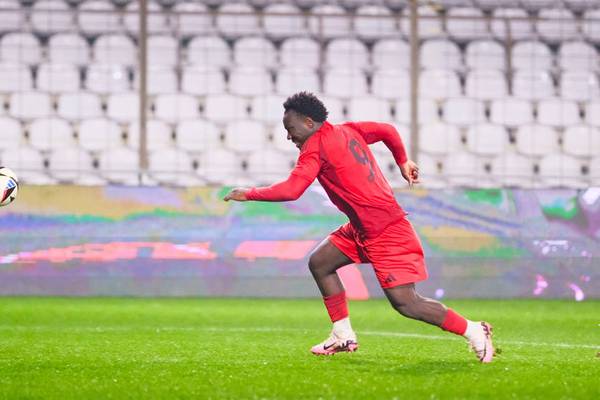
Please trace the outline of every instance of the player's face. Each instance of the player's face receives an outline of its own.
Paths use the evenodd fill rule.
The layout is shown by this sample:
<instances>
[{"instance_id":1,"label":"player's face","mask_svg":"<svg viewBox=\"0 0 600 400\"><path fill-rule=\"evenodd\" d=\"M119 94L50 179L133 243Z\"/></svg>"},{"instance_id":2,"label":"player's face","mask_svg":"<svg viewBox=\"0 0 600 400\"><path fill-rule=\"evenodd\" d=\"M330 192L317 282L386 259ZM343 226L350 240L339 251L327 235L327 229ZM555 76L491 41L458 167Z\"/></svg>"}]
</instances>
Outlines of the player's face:
<instances>
[{"instance_id":1,"label":"player's face","mask_svg":"<svg viewBox=\"0 0 600 400\"><path fill-rule=\"evenodd\" d=\"M310 118L299 114L293 111L288 111L284 113L283 124L287 132L287 139L293 142L299 150L312 133L314 133L314 121Z\"/></svg>"}]
</instances>

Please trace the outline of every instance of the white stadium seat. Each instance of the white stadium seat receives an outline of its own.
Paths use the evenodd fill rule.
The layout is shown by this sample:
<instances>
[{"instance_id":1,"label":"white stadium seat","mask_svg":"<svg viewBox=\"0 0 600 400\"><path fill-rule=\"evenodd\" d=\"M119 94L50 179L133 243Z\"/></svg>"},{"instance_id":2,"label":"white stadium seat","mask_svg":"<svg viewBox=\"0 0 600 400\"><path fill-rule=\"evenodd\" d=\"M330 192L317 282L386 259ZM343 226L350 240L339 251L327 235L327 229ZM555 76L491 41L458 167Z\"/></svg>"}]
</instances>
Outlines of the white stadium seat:
<instances>
[{"instance_id":1,"label":"white stadium seat","mask_svg":"<svg viewBox=\"0 0 600 400\"><path fill-rule=\"evenodd\" d=\"M462 148L461 135L459 129L452 125L446 125L438 122L431 124L423 125L420 131L419 142L420 150L427 153L442 155L456 152Z\"/></svg>"},{"instance_id":2,"label":"white stadium seat","mask_svg":"<svg viewBox=\"0 0 600 400\"><path fill-rule=\"evenodd\" d=\"M67 181L72 182L85 175L93 173L93 160L89 153L78 147L63 147L65 148L54 149L49 156L49 169L53 177L61 181Z\"/></svg>"},{"instance_id":3,"label":"white stadium seat","mask_svg":"<svg viewBox=\"0 0 600 400\"><path fill-rule=\"evenodd\" d=\"M178 91L178 87L177 76L173 67L158 65L160 66L149 66L147 70L147 92L152 95L173 93ZM134 88L139 89L139 74L135 74L134 79Z\"/></svg>"},{"instance_id":4,"label":"white stadium seat","mask_svg":"<svg viewBox=\"0 0 600 400\"><path fill-rule=\"evenodd\" d=\"M178 149L172 148L170 149L161 149L153 151L149 154L148 163L148 169L152 177L165 184L178 184L179 179L183 176L194 174L193 165L193 161L185 151Z\"/></svg>"},{"instance_id":5,"label":"white stadium seat","mask_svg":"<svg viewBox=\"0 0 600 400\"><path fill-rule=\"evenodd\" d=\"M29 127L29 143L35 148L41 150L47 150L58 149L62 147L70 147L75 145L75 142L72 128L68 122L59 118L52 117L48 118L42 118L34 120Z\"/></svg>"},{"instance_id":6,"label":"white stadium seat","mask_svg":"<svg viewBox=\"0 0 600 400\"><path fill-rule=\"evenodd\" d=\"M553 98L549 99L546 99L539 102L537 112L537 119L540 124L556 127L564 127L579 124L580 122L579 109L576 103L572 101L559 98Z\"/></svg>"},{"instance_id":7,"label":"white stadium seat","mask_svg":"<svg viewBox=\"0 0 600 400\"><path fill-rule=\"evenodd\" d=\"M231 63L232 59L231 49L225 40L218 36L199 36L193 38L189 43L187 47L187 60L189 64L199 65L205 67L229 67Z\"/></svg>"},{"instance_id":8,"label":"white stadium seat","mask_svg":"<svg viewBox=\"0 0 600 400\"><path fill-rule=\"evenodd\" d=\"M137 65L137 49L132 39L125 35L121 34L106 34L98 37L94 43L92 49L95 62L101 64L115 64L131 66Z\"/></svg>"},{"instance_id":9,"label":"white stadium seat","mask_svg":"<svg viewBox=\"0 0 600 400\"><path fill-rule=\"evenodd\" d=\"M3 11L0 14L0 32L5 31L18 31L23 27L25 23L26 15L21 9L20 2L17 0L0 0L0 7Z\"/></svg>"},{"instance_id":10,"label":"white stadium seat","mask_svg":"<svg viewBox=\"0 0 600 400\"><path fill-rule=\"evenodd\" d=\"M328 39L339 37L346 37L350 35L351 31L351 20L347 16L345 10L340 6L332 4L318 4L310 10L309 25L310 34L316 37L322 37Z\"/></svg>"},{"instance_id":11,"label":"white stadium seat","mask_svg":"<svg viewBox=\"0 0 600 400\"><path fill-rule=\"evenodd\" d=\"M534 37L533 23L529 19L527 12L521 8L496 8L492 14L492 19L490 23L490 28L494 36L501 40L505 40L509 38L509 32L511 40L526 40ZM503 7L507 6L502 1ZM497 4L496 0L493 1Z\"/></svg>"},{"instance_id":12,"label":"white stadium seat","mask_svg":"<svg viewBox=\"0 0 600 400\"><path fill-rule=\"evenodd\" d=\"M220 94L225 92L226 88L225 78L223 72L218 68L209 66L205 67L201 65L185 66L184 68L182 78L182 92L197 95L201 95Z\"/></svg>"},{"instance_id":13,"label":"white stadium seat","mask_svg":"<svg viewBox=\"0 0 600 400\"><path fill-rule=\"evenodd\" d=\"M551 154L542 158L539 163L539 174L542 181L545 185L553 187L559 187L582 188L587 186L583 179L582 168L580 161L573 157L562 154Z\"/></svg>"},{"instance_id":14,"label":"white stadium seat","mask_svg":"<svg viewBox=\"0 0 600 400\"><path fill-rule=\"evenodd\" d=\"M229 88L231 92L238 95L247 96L265 95L273 92L273 80L271 75L268 70L258 67L238 67L231 70L229 78Z\"/></svg>"},{"instance_id":15,"label":"white stadium seat","mask_svg":"<svg viewBox=\"0 0 600 400\"><path fill-rule=\"evenodd\" d=\"M217 150L206 152L201 159L200 165L198 172L208 181L212 183L225 184L232 182L232 180L242 172L242 163L239 157L231 151L224 149L215 149Z\"/></svg>"},{"instance_id":16,"label":"white stadium seat","mask_svg":"<svg viewBox=\"0 0 600 400\"><path fill-rule=\"evenodd\" d=\"M78 130L79 146L88 151L101 151L120 148L124 145L123 134L122 130L115 121L105 118L92 118L81 121Z\"/></svg>"},{"instance_id":17,"label":"white stadium seat","mask_svg":"<svg viewBox=\"0 0 600 400\"><path fill-rule=\"evenodd\" d=\"M536 24L538 32L544 40L551 42L559 42L576 39L579 35L578 30L578 24L572 12L564 8L549 8L540 10L538 15L539 19Z\"/></svg>"},{"instance_id":18,"label":"white stadium seat","mask_svg":"<svg viewBox=\"0 0 600 400\"><path fill-rule=\"evenodd\" d=\"M572 126L566 129L563 135L563 149L566 154L581 157L590 157L600 155L600 129L584 125L578 125L576 126Z\"/></svg>"},{"instance_id":19,"label":"white stadium seat","mask_svg":"<svg viewBox=\"0 0 600 400\"><path fill-rule=\"evenodd\" d=\"M265 128L262 124L256 121L246 120L242 120L228 123L225 129L225 146L231 150L241 153L250 153L264 148L267 143Z\"/></svg>"},{"instance_id":20,"label":"white stadium seat","mask_svg":"<svg viewBox=\"0 0 600 400\"><path fill-rule=\"evenodd\" d=\"M34 184L51 184L55 182L45 174L44 159L40 152L37 150L28 146L20 146L22 147L4 150L0 155L0 161L5 165L9 165L17 173L20 180L26 182Z\"/></svg>"},{"instance_id":21,"label":"white stadium seat","mask_svg":"<svg viewBox=\"0 0 600 400\"><path fill-rule=\"evenodd\" d=\"M4 62L11 62L30 65L39 63L42 58L42 54L40 42L33 34L27 33L9 33L0 38L0 59Z\"/></svg>"},{"instance_id":22,"label":"white stadium seat","mask_svg":"<svg viewBox=\"0 0 600 400\"><path fill-rule=\"evenodd\" d=\"M421 19L419 22L419 33L420 37L425 39L430 38L434 38L444 36L443 19L441 15L436 10L436 9L429 5L423 5L418 7L418 12L419 16L426 17ZM402 13L401 25L400 25L402 33L406 38L410 37L410 12L408 7L404 7Z\"/></svg>"},{"instance_id":23,"label":"white stadium seat","mask_svg":"<svg viewBox=\"0 0 600 400\"><path fill-rule=\"evenodd\" d=\"M222 146L221 133L214 123L205 120L199 119L191 119L180 122L176 128L176 144L178 148L190 152L203 152L214 151Z\"/></svg>"},{"instance_id":24,"label":"white stadium seat","mask_svg":"<svg viewBox=\"0 0 600 400\"><path fill-rule=\"evenodd\" d=\"M558 64L561 69L573 71L590 71L594 72L599 70L599 56L597 50L591 45L585 42L579 41L567 42L561 44L558 54Z\"/></svg>"},{"instance_id":25,"label":"white stadium seat","mask_svg":"<svg viewBox=\"0 0 600 400\"><path fill-rule=\"evenodd\" d=\"M292 4L281 4L273 3L268 5L264 8L263 25L266 33L270 38L279 39L298 35L302 35L305 31L305 19L300 9Z\"/></svg>"},{"instance_id":26,"label":"white stadium seat","mask_svg":"<svg viewBox=\"0 0 600 400\"><path fill-rule=\"evenodd\" d=\"M499 125L484 123L469 127L466 134L467 140L467 147L469 151L476 154L485 156L498 155L505 153L509 145L509 138L508 133L505 128Z\"/></svg>"},{"instance_id":27,"label":"white stadium seat","mask_svg":"<svg viewBox=\"0 0 600 400\"><path fill-rule=\"evenodd\" d=\"M593 126L600 127L600 100L595 100L597 101L592 101L585 104L585 116L586 114L585 122Z\"/></svg>"},{"instance_id":28,"label":"white stadium seat","mask_svg":"<svg viewBox=\"0 0 600 400\"><path fill-rule=\"evenodd\" d=\"M172 130L165 122L155 119L149 119L146 124L147 140L147 149L160 151L162 149L166 149L173 146L173 137ZM130 147L138 150L140 146L140 129L139 122L135 121L129 127L127 137L127 142Z\"/></svg>"},{"instance_id":29,"label":"white stadium seat","mask_svg":"<svg viewBox=\"0 0 600 400\"><path fill-rule=\"evenodd\" d=\"M157 96L154 102L155 108L155 114L156 118L169 123L177 123L177 122L189 119L198 118L200 113L197 99L190 95L182 94L176 93L178 94L167 94Z\"/></svg>"},{"instance_id":30,"label":"white stadium seat","mask_svg":"<svg viewBox=\"0 0 600 400\"><path fill-rule=\"evenodd\" d=\"M598 186L600 186L600 156L595 156L592 160L589 165L589 174L593 185Z\"/></svg>"},{"instance_id":31,"label":"white stadium seat","mask_svg":"<svg viewBox=\"0 0 600 400\"><path fill-rule=\"evenodd\" d=\"M108 117L120 123L128 123L136 121L139 119L140 104L139 99L139 93L135 92L124 92L110 95L107 100L106 112Z\"/></svg>"},{"instance_id":32,"label":"white stadium seat","mask_svg":"<svg viewBox=\"0 0 600 400\"><path fill-rule=\"evenodd\" d=\"M556 6L558 2L555 0L521 0L520 3L524 8L530 11L538 11L542 9L549 8Z\"/></svg>"},{"instance_id":33,"label":"white stadium seat","mask_svg":"<svg viewBox=\"0 0 600 400\"><path fill-rule=\"evenodd\" d=\"M509 152L508 153L504 153L493 159L491 166L491 173L501 184L509 186L526 187L530 187L534 180L534 165L531 159L522 155Z\"/></svg>"},{"instance_id":34,"label":"white stadium seat","mask_svg":"<svg viewBox=\"0 0 600 400\"><path fill-rule=\"evenodd\" d=\"M388 69L410 69L410 47L406 41L399 39L383 39L376 42L373 47L372 54L372 63L375 68Z\"/></svg>"},{"instance_id":35,"label":"white stadium seat","mask_svg":"<svg viewBox=\"0 0 600 400\"><path fill-rule=\"evenodd\" d=\"M438 106L434 100L426 99L418 99L418 118L419 124L430 124L439 121ZM394 106L395 114L394 116L396 121L402 124L409 125L411 122L411 104L410 99L399 99Z\"/></svg>"},{"instance_id":36,"label":"white stadium seat","mask_svg":"<svg viewBox=\"0 0 600 400\"><path fill-rule=\"evenodd\" d=\"M490 108L490 121L493 123L503 125L510 127L515 127L533 122L533 109L532 104L530 101L523 99L511 97L506 97L501 99L497 99L492 102Z\"/></svg>"},{"instance_id":37,"label":"white stadium seat","mask_svg":"<svg viewBox=\"0 0 600 400\"><path fill-rule=\"evenodd\" d=\"M0 79L0 93L9 93L29 90L33 88L32 72L27 65L10 62L2 62L0 65L0 75L3 79Z\"/></svg>"},{"instance_id":38,"label":"white stadium seat","mask_svg":"<svg viewBox=\"0 0 600 400\"><path fill-rule=\"evenodd\" d=\"M296 158L292 155L280 152L272 149L266 148L252 153L247 160L247 168L246 173L254 179L263 184L271 184L286 179L295 164Z\"/></svg>"},{"instance_id":39,"label":"white stadium seat","mask_svg":"<svg viewBox=\"0 0 600 400\"><path fill-rule=\"evenodd\" d=\"M372 80L372 93L379 97L389 99L408 98L410 93L410 79L408 71L404 69L378 69L373 73Z\"/></svg>"},{"instance_id":40,"label":"white stadium seat","mask_svg":"<svg viewBox=\"0 0 600 400\"><path fill-rule=\"evenodd\" d=\"M129 185L137 185L139 182L139 153L131 149L123 147L103 151L98 160L99 162L99 170L103 177L112 182Z\"/></svg>"},{"instance_id":41,"label":"white stadium seat","mask_svg":"<svg viewBox=\"0 0 600 400\"><path fill-rule=\"evenodd\" d=\"M76 66L71 64L65 64L45 63L39 65L37 71L37 88L40 90L55 94L59 93L74 92L80 90L80 72Z\"/></svg>"},{"instance_id":42,"label":"white stadium seat","mask_svg":"<svg viewBox=\"0 0 600 400\"><path fill-rule=\"evenodd\" d=\"M390 37L398 33L396 26L396 20L388 8L382 5L372 4L367 4L357 8L354 19L354 30L359 37L365 40L374 40L387 37Z\"/></svg>"},{"instance_id":43,"label":"white stadium seat","mask_svg":"<svg viewBox=\"0 0 600 400\"><path fill-rule=\"evenodd\" d=\"M328 121L332 123L340 123L346 120L344 108L344 103L339 98L331 97L331 96L316 94L326 107L328 111Z\"/></svg>"},{"instance_id":44,"label":"white stadium seat","mask_svg":"<svg viewBox=\"0 0 600 400\"><path fill-rule=\"evenodd\" d=\"M445 101L443 108L443 117L444 121L450 124L462 126L466 126L485 122L485 104L481 101L476 99L464 97L459 97L455 98L451 98Z\"/></svg>"},{"instance_id":45,"label":"white stadium seat","mask_svg":"<svg viewBox=\"0 0 600 400\"><path fill-rule=\"evenodd\" d=\"M369 64L369 55L368 50L364 43L358 40L350 38L333 39L326 48L326 63L330 68L334 68L342 66L345 68L366 68Z\"/></svg>"},{"instance_id":46,"label":"white stadium seat","mask_svg":"<svg viewBox=\"0 0 600 400\"><path fill-rule=\"evenodd\" d=\"M511 55L512 67L517 70L523 70L528 72L532 72L540 70L548 70L552 69L553 61L551 50L547 45L539 41L523 41L515 44L512 48Z\"/></svg>"},{"instance_id":47,"label":"white stadium seat","mask_svg":"<svg viewBox=\"0 0 600 400\"><path fill-rule=\"evenodd\" d=\"M175 37L167 35L152 35L147 38L148 65L153 65L176 66L180 64L182 60L179 57L179 45L178 41Z\"/></svg>"},{"instance_id":48,"label":"white stadium seat","mask_svg":"<svg viewBox=\"0 0 600 400\"><path fill-rule=\"evenodd\" d=\"M484 100L491 100L506 97L508 93L507 82L504 74L499 70L474 70L469 72L466 78L465 89L466 96Z\"/></svg>"},{"instance_id":49,"label":"white stadium seat","mask_svg":"<svg viewBox=\"0 0 600 400\"><path fill-rule=\"evenodd\" d=\"M90 61L90 47L84 38L78 34L74 33L59 33L51 36L49 39L47 48L49 61L53 63L65 63L79 65L87 65Z\"/></svg>"},{"instance_id":50,"label":"white stadium seat","mask_svg":"<svg viewBox=\"0 0 600 400\"><path fill-rule=\"evenodd\" d=\"M560 80L560 95L565 99L577 101L584 101L600 99L600 86L598 76L591 72L568 71L562 73Z\"/></svg>"},{"instance_id":51,"label":"white stadium seat","mask_svg":"<svg viewBox=\"0 0 600 400\"><path fill-rule=\"evenodd\" d=\"M99 117L103 114L100 97L92 93L80 91L78 92L70 93L66 93L59 96L57 102L57 115L63 118L71 121L75 121L83 119Z\"/></svg>"},{"instance_id":52,"label":"white stadium seat","mask_svg":"<svg viewBox=\"0 0 600 400\"><path fill-rule=\"evenodd\" d=\"M234 120L244 119L248 117L248 103L242 97L226 94L220 95L212 95L207 97L204 104L204 116L211 121L220 122L226 122Z\"/></svg>"},{"instance_id":53,"label":"white stadium seat","mask_svg":"<svg viewBox=\"0 0 600 400\"><path fill-rule=\"evenodd\" d=\"M2 116L0 119L0 132L2 132L2 140L0 140L0 150L14 148L22 146L24 141L21 124L15 119L7 117Z\"/></svg>"},{"instance_id":54,"label":"white stadium seat","mask_svg":"<svg viewBox=\"0 0 600 400\"><path fill-rule=\"evenodd\" d=\"M348 116L350 120L361 121L361 120L372 121L389 122L392 120L391 109L391 104L385 100L373 97L358 97L350 99L348 106Z\"/></svg>"},{"instance_id":55,"label":"white stadium seat","mask_svg":"<svg viewBox=\"0 0 600 400\"><path fill-rule=\"evenodd\" d=\"M171 15L171 20L175 28L176 32L184 36L190 36L206 34L212 29L212 18L206 5L199 2L176 2L173 8L173 12Z\"/></svg>"},{"instance_id":56,"label":"white stadium seat","mask_svg":"<svg viewBox=\"0 0 600 400\"><path fill-rule=\"evenodd\" d=\"M522 70L516 72L513 77L513 81L512 92L515 97L531 100L539 100L551 97L553 97L555 92L554 83L550 74L546 71L536 71L538 70L526 71Z\"/></svg>"},{"instance_id":57,"label":"white stadium seat","mask_svg":"<svg viewBox=\"0 0 600 400\"><path fill-rule=\"evenodd\" d=\"M546 126L534 124L528 124L519 127L516 133L516 147L519 153L530 156L541 156L558 152L559 150L559 140L557 132L553 128Z\"/></svg>"},{"instance_id":58,"label":"white stadium seat","mask_svg":"<svg viewBox=\"0 0 600 400\"><path fill-rule=\"evenodd\" d=\"M310 68L304 67L285 67L278 70L276 84L276 92L282 95L289 95L301 91L306 91L315 92L319 91L319 78L316 71Z\"/></svg>"},{"instance_id":59,"label":"white stadium seat","mask_svg":"<svg viewBox=\"0 0 600 400\"><path fill-rule=\"evenodd\" d=\"M302 67L315 68L319 67L321 63L320 46L316 41L310 38L300 37L286 39L282 44L280 50L280 61L284 66L293 67Z\"/></svg>"},{"instance_id":60,"label":"white stadium seat","mask_svg":"<svg viewBox=\"0 0 600 400\"><path fill-rule=\"evenodd\" d=\"M448 32L454 39L461 41L465 41L489 37L489 33L487 29L487 23L484 18L483 12L477 8L465 7L455 7L457 8L452 8L447 12L446 25Z\"/></svg>"},{"instance_id":61,"label":"white stadium seat","mask_svg":"<svg viewBox=\"0 0 600 400\"><path fill-rule=\"evenodd\" d=\"M419 81L419 94L425 98L439 100L461 96L462 92L461 85L458 76L454 71L439 69L437 70L426 70L421 73ZM408 87L404 89L408 91Z\"/></svg>"},{"instance_id":62,"label":"white stadium seat","mask_svg":"<svg viewBox=\"0 0 600 400\"><path fill-rule=\"evenodd\" d=\"M427 188L445 188L447 185L446 178L441 174L440 167L442 163L435 158L425 153L419 153L418 156L419 173L421 182L420 186Z\"/></svg>"},{"instance_id":63,"label":"white stadium seat","mask_svg":"<svg viewBox=\"0 0 600 400\"><path fill-rule=\"evenodd\" d=\"M252 99L251 106L251 118L266 123L281 123L282 121L284 109L283 104L286 99L286 96L272 95L268 95L264 96L259 96Z\"/></svg>"},{"instance_id":64,"label":"white stadium seat","mask_svg":"<svg viewBox=\"0 0 600 400\"><path fill-rule=\"evenodd\" d=\"M583 17L582 26L582 30L586 38L596 44L600 43L600 25L597 23L600 18L600 9L594 9L592 10L588 10L584 12Z\"/></svg>"},{"instance_id":65,"label":"white stadium seat","mask_svg":"<svg viewBox=\"0 0 600 400\"><path fill-rule=\"evenodd\" d=\"M485 173L483 163L475 156L469 153L463 152L456 153L447 155L444 160L444 177L448 180L451 185L471 187L483 187L492 186L486 184L484 177Z\"/></svg>"},{"instance_id":66,"label":"white stadium seat","mask_svg":"<svg viewBox=\"0 0 600 400\"><path fill-rule=\"evenodd\" d=\"M422 67L426 69L448 69L457 71L463 69L462 54L456 43L446 39L432 39L424 42L421 47L420 56L420 62Z\"/></svg>"},{"instance_id":67,"label":"white stadium seat","mask_svg":"<svg viewBox=\"0 0 600 400\"><path fill-rule=\"evenodd\" d=\"M94 35L118 32L121 28L119 15L114 4L106 0L89 0L80 4L78 10L78 25L85 35Z\"/></svg>"},{"instance_id":68,"label":"white stadium seat","mask_svg":"<svg viewBox=\"0 0 600 400\"><path fill-rule=\"evenodd\" d=\"M93 92L105 94L112 93L117 93L127 91L130 89L130 83L127 71L122 65L96 64L90 64L87 69L85 84L85 88Z\"/></svg>"},{"instance_id":69,"label":"white stadium seat","mask_svg":"<svg viewBox=\"0 0 600 400\"><path fill-rule=\"evenodd\" d=\"M257 34L261 32L258 16L252 7L245 3L224 3L219 7L216 18L216 25L219 31L227 38L234 38Z\"/></svg>"},{"instance_id":70,"label":"white stadium seat","mask_svg":"<svg viewBox=\"0 0 600 400\"><path fill-rule=\"evenodd\" d=\"M32 119L48 117L52 114L52 102L50 97L47 93L34 91L26 91L22 92L16 92L10 97L9 110L9 114L15 118L24 119Z\"/></svg>"},{"instance_id":71,"label":"white stadium seat","mask_svg":"<svg viewBox=\"0 0 600 400\"><path fill-rule=\"evenodd\" d=\"M30 20L33 30L44 34L75 30L74 15L66 1L58 0L38 0L32 5L30 13Z\"/></svg>"},{"instance_id":72,"label":"white stadium seat","mask_svg":"<svg viewBox=\"0 0 600 400\"><path fill-rule=\"evenodd\" d=\"M235 64L241 67L256 67L273 68L276 63L277 54L274 46L272 42L262 37L245 37L239 39L235 42L233 56Z\"/></svg>"},{"instance_id":73,"label":"white stadium seat","mask_svg":"<svg viewBox=\"0 0 600 400\"><path fill-rule=\"evenodd\" d=\"M148 13L147 18L147 30L149 34L160 34L169 33L170 31L168 20L160 5L155 1L149 0L147 6ZM137 35L139 31L139 1L132 1L127 5L125 9L127 12L123 17L123 22L127 30L132 34Z\"/></svg>"},{"instance_id":74,"label":"white stadium seat","mask_svg":"<svg viewBox=\"0 0 600 400\"><path fill-rule=\"evenodd\" d=\"M368 91L366 75L359 69L331 68L325 73L323 85L323 90L325 94L335 97L348 98L365 95Z\"/></svg>"},{"instance_id":75,"label":"white stadium seat","mask_svg":"<svg viewBox=\"0 0 600 400\"><path fill-rule=\"evenodd\" d=\"M499 42L488 40L478 40L469 43L466 48L465 59L465 63L468 69L497 70L506 70L506 53L504 48Z\"/></svg>"}]
</instances>

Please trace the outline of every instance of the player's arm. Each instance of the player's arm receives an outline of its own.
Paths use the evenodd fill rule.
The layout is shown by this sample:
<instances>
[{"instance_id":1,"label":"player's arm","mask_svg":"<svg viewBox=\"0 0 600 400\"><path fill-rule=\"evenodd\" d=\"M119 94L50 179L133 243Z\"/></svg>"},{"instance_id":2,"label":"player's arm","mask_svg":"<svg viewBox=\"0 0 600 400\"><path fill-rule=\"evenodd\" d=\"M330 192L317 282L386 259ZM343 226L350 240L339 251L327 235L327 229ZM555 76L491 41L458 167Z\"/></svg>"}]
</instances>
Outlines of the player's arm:
<instances>
[{"instance_id":1,"label":"player's arm","mask_svg":"<svg viewBox=\"0 0 600 400\"><path fill-rule=\"evenodd\" d=\"M316 178L320 169L320 158L317 150L311 150L301 154L294 169L286 180L267 187L241 188L236 188L224 197L225 201L233 200L238 201L246 201L250 200L261 201L270 201L274 202L291 201L298 199Z\"/></svg>"},{"instance_id":2,"label":"player's arm","mask_svg":"<svg viewBox=\"0 0 600 400\"><path fill-rule=\"evenodd\" d=\"M359 132L368 145L381 141L385 144L392 153L396 162L400 169L403 176L410 185L419 183L418 176L419 168L413 161L408 159L405 147L400 135L394 126L386 123L368 122L349 122L347 124Z\"/></svg>"}]
</instances>

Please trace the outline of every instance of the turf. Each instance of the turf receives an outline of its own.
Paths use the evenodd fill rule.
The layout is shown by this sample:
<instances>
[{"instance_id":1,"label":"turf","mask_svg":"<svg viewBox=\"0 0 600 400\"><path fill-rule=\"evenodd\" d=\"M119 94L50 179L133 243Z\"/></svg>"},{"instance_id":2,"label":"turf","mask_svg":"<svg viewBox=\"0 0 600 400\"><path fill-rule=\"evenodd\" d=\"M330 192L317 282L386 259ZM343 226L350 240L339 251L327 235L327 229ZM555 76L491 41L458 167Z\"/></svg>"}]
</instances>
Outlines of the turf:
<instances>
[{"instance_id":1,"label":"turf","mask_svg":"<svg viewBox=\"0 0 600 400\"><path fill-rule=\"evenodd\" d=\"M481 365L467 349L463 340L433 327L400 317L383 301L351 302L350 309L361 347L357 353L315 358L307 350L328 335L329 323L321 302L317 300L180 299L122 299L0 298L0 398L86 399L91 398L183 398L244 399L248 398L301 399L485 398L490 399L515 398L600 398L600 301L452 301L448 304L473 319L485 318L494 324L496 344L502 348L502 353L493 364Z\"/></svg>"}]
</instances>

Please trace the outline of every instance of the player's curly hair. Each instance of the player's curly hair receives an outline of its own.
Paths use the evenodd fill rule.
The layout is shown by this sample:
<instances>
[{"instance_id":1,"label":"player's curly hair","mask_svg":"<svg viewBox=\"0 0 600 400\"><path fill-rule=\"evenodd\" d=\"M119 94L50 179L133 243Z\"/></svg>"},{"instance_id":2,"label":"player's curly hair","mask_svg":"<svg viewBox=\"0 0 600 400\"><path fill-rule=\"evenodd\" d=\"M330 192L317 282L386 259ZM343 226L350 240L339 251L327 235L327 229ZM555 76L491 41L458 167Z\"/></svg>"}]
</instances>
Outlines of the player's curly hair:
<instances>
[{"instance_id":1,"label":"player's curly hair","mask_svg":"<svg viewBox=\"0 0 600 400\"><path fill-rule=\"evenodd\" d=\"M297 113L308 117L317 122L323 122L327 119L328 111L322 102L312 93L304 91L295 94L287 98L283 105L286 112L290 110L297 112Z\"/></svg>"}]
</instances>

